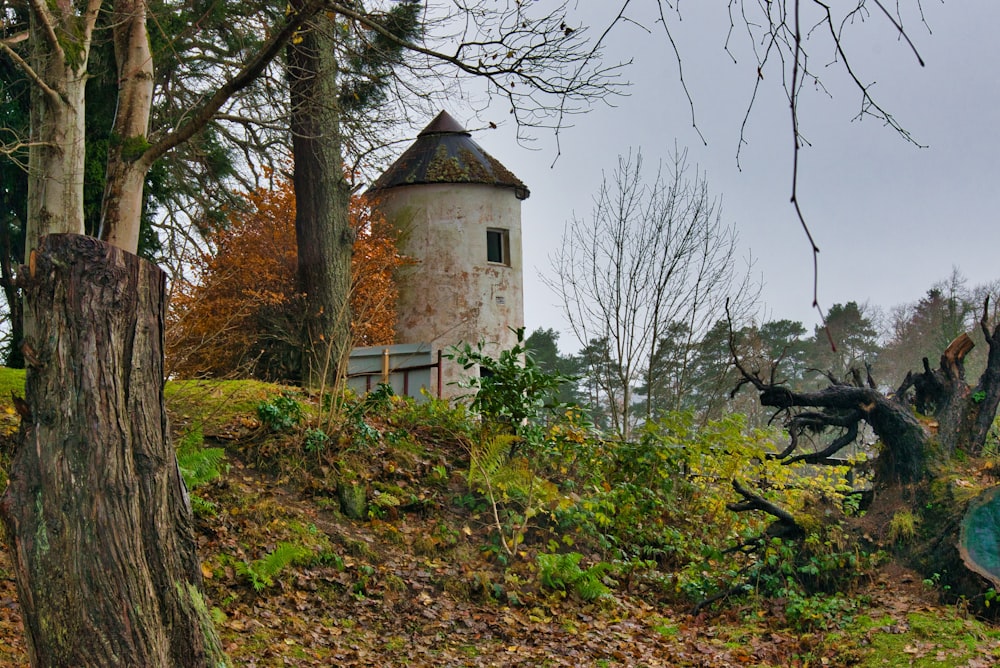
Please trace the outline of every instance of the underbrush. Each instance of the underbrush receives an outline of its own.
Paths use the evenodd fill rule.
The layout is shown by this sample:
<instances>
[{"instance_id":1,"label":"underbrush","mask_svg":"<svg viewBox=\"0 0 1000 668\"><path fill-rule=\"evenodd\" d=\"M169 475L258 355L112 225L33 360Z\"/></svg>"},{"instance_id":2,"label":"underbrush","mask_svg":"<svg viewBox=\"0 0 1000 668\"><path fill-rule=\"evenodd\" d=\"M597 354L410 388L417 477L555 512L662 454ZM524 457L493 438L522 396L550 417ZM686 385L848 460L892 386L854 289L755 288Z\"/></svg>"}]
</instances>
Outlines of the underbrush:
<instances>
[{"instance_id":1,"label":"underbrush","mask_svg":"<svg viewBox=\"0 0 1000 668\"><path fill-rule=\"evenodd\" d=\"M843 529L849 491L845 468L780 466L766 456L775 449L774 434L748 429L739 415L698 426L691 414L675 413L645 425L633 442L604 439L579 408L551 402L565 377L543 373L519 345L495 358L468 346L451 354L456 361L490 369L490 376L470 378L466 385L477 393L470 404L454 404L426 397L421 401L396 397L386 385L360 398L349 393L319 397L297 389L244 381L185 381L168 383L166 393L176 429L179 460L190 489L206 484L226 468L222 448L261 471L286 480L314 498L318 506L360 520L380 521L389 526L409 514L441 516L438 531L421 539L424 550L446 552L460 536L475 538L482 555L527 588L590 599L626 594L691 607L749 597L784 600L789 625L802 630L833 623L852 612L837 596L878 565L881 555L860 550ZM768 535L773 519L763 513L733 512L732 480L742 481L798 518L807 534L791 538ZM208 496L196 491L192 497L196 512L209 516L217 510ZM248 555L246 565L267 555Z\"/></svg>"},{"instance_id":2,"label":"underbrush","mask_svg":"<svg viewBox=\"0 0 1000 668\"><path fill-rule=\"evenodd\" d=\"M552 638L552 626L581 637L615 628L603 640L614 643L626 622L643 642L702 647L729 657L730 665L878 665L904 656L913 665L990 665L1000 657L1000 634L954 609L929 614L924 597L891 609L871 581L885 556L861 549L850 530L853 508L843 471L778 466L766 456L775 448L771 433L747 429L738 415L702 426L683 412L646 425L630 443L603 438L578 407L553 405L549 394L518 390L514 412L502 401L458 406L428 398L420 402L394 396L385 387L362 398L348 394L322 397L294 388L252 383L184 382L167 386L179 463L192 495L207 595L232 658L265 665L337 665L352 647L377 647L387 653L380 665L461 665L432 654L445 644L453 654L507 652L525 628ZM774 518L762 512L733 512L743 499L732 487L733 480L795 516L804 534L774 536ZM414 638L430 637L427 664L411 660ZM532 363L509 358L495 364L500 379ZM452 640L458 619L469 620L469 636ZM505 639L490 650L490 637Z\"/></svg>"},{"instance_id":3,"label":"underbrush","mask_svg":"<svg viewBox=\"0 0 1000 668\"><path fill-rule=\"evenodd\" d=\"M740 415L698 426L692 414L676 413L645 425L633 442L607 439L589 423L583 410L551 401L565 378L542 372L519 345L495 358L470 345L451 354L457 363L489 369L490 373L466 381L475 394L468 406L424 397L422 401L396 397L386 385L363 397L346 394L322 397L285 390L261 399L255 407L258 430L239 444L239 455L258 469L292 482L324 507L356 520L381 522L390 528L409 515L440 515L442 531L421 541L425 548L446 550L459 534L479 541L479 552L493 563L506 592L520 598L535 591L590 600L626 595L693 608L754 597L785 600L788 624L800 631L836 624L852 611L838 595L878 565L881 556L860 550L843 529L850 506L846 467L783 466L767 456L776 449L774 433L748 429ZM775 518L760 512L733 512L741 500L732 487L736 480L796 517L804 535L783 536L773 531Z\"/></svg>"}]
</instances>

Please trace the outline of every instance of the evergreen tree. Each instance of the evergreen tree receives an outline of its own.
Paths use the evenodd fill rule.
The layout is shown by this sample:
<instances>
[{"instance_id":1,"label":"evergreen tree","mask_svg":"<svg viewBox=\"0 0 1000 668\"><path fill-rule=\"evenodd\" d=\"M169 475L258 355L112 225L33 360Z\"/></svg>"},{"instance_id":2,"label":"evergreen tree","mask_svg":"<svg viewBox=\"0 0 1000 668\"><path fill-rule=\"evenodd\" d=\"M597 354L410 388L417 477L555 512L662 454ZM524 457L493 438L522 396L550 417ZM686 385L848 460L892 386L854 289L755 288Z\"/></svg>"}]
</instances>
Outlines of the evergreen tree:
<instances>
[{"instance_id":1,"label":"evergreen tree","mask_svg":"<svg viewBox=\"0 0 1000 668\"><path fill-rule=\"evenodd\" d=\"M971 293L965 288L965 280L956 270L948 280L938 282L927 291L924 297L916 302L896 308L892 316L891 329L883 352L879 359L879 373L891 378L904 377L908 371L921 371L924 357L933 366L941 353L954 338L967 331L979 340L979 331L975 325L976 311L983 304L975 304ZM979 372L986 361L981 357L981 349L971 356L965 364L970 372Z\"/></svg>"},{"instance_id":2,"label":"evergreen tree","mask_svg":"<svg viewBox=\"0 0 1000 668\"><path fill-rule=\"evenodd\" d=\"M559 332L551 328L547 329L538 328L529 335L525 341L526 351L545 373L580 378L584 374L583 364L579 357L572 355L562 355L558 349ZM552 399L560 404L572 404L585 405L585 399L579 388L580 380L570 383L566 383L560 386L559 394Z\"/></svg>"},{"instance_id":3,"label":"evergreen tree","mask_svg":"<svg viewBox=\"0 0 1000 668\"><path fill-rule=\"evenodd\" d=\"M877 331L872 321L855 301L844 304L834 304L827 313L825 326L817 325L808 346L807 365L822 376L816 381L822 384L830 377L844 381L854 369L865 377L866 365L873 363L880 349Z\"/></svg>"}]
</instances>

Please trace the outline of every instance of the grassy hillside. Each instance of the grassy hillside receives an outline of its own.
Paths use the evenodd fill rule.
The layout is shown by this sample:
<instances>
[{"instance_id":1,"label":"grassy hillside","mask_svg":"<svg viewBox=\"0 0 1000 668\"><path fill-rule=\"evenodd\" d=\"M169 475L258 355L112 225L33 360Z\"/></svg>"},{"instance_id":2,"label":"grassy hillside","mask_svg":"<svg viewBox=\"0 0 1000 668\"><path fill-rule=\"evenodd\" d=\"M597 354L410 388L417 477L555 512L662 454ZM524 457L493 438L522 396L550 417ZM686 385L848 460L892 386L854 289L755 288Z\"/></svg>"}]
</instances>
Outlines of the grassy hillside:
<instances>
[{"instance_id":1,"label":"grassy hillside","mask_svg":"<svg viewBox=\"0 0 1000 668\"><path fill-rule=\"evenodd\" d=\"M941 605L936 586L901 568L879 547L853 548L834 532L817 530L815 547L804 558L776 540L758 558L725 550L761 529L765 520L725 510L733 495L726 476L748 475L755 450L767 445L767 434L747 435L736 420L698 429L682 415L651 430L632 446L604 442L574 413L562 414L537 434L516 436L472 417L466 410L434 402L418 405L383 394L322 400L287 388L252 382L187 382L167 384L167 397L181 464L192 486L203 575L218 625L234 666L902 666L992 666L1000 659L1000 630L968 616L961 605ZM27 665L6 554L0 560L0 665ZM16 418L5 387L0 397L5 453ZM829 480L818 480L802 494L803 508L814 507ZM696 603L742 582L749 586L693 613ZM24 376L2 370L0 384L17 389Z\"/></svg>"}]
</instances>

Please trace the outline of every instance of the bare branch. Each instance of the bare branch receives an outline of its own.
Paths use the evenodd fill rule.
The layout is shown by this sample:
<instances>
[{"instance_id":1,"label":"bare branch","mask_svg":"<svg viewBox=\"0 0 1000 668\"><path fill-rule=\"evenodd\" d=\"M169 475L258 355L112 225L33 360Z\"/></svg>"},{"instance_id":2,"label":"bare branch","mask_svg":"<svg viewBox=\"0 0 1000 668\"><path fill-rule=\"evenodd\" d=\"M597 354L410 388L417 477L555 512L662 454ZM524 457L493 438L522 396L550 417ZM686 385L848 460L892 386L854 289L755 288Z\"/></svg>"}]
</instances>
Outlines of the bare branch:
<instances>
[{"instance_id":1,"label":"bare branch","mask_svg":"<svg viewBox=\"0 0 1000 668\"><path fill-rule=\"evenodd\" d=\"M45 96L55 103L61 102L62 98L59 92L50 87L24 59L5 42L0 41L0 53L5 53L11 60L32 82L36 86L42 91Z\"/></svg>"},{"instance_id":2,"label":"bare branch","mask_svg":"<svg viewBox=\"0 0 1000 668\"><path fill-rule=\"evenodd\" d=\"M289 15L286 23L274 33L240 71L219 88L201 107L193 111L189 119L178 129L167 135L143 153L142 160L150 164L169 151L189 139L202 129L213 119L214 115L231 97L251 83L280 52L300 27L325 6L325 0L310 0L305 3L300 11Z\"/></svg>"},{"instance_id":3,"label":"bare branch","mask_svg":"<svg viewBox=\"0 0 1000 668\"><path fill-rule=\"evenodd\" d=\"M538 109L525 108L524 101L533 101L535 93L557 96L559 100L555 130L563 127L565 115L571 111L567 105L569 100L585 100L589 102L614 94L624 85L617 82L617 73L625 64L588 69L597 59L604 36L588 48L583 38L585 28L568 26L559 10L529 26L520 23L489 40L461 38L452 54L401 39L372 17L339 2L330 2L328 8L412 52L421 54L436 62L450 64L462 72L487 81L511 103L512 111L519 126L542 126L539 122L526 119L524 113L533 113Z\"/></svg>"},{"instance_id":4,"label":"bare branch","mask_svg":"<svg viewBox=\"0 0 1000 668\"><path fill-rule=\"evenodd\" d=\"M914 44L900 22L889 12L880 0L874 0L875 3L884 14L889 21L896 27L900 37L905 40L910 47L918 61L921 67L925 66L925 63Z\"/></svg>"},{"instance_id":5,"label":"bare branch","mask_svg":"<svg viewBox=\"0 0 1000 668\"><path fill-rule=\"evenodd\" d=\"M685 80L681 55L679 49L667 22L664 12L662 3L659 3L659 12L661 25L674 53L677 65L679 82L688 102L690 110L692 126L702 141L703 145L707 145L707 141L698 126L696 118L694 101ZM679 4L677 10L679 14Z\"/></svg>"}]
</instances>

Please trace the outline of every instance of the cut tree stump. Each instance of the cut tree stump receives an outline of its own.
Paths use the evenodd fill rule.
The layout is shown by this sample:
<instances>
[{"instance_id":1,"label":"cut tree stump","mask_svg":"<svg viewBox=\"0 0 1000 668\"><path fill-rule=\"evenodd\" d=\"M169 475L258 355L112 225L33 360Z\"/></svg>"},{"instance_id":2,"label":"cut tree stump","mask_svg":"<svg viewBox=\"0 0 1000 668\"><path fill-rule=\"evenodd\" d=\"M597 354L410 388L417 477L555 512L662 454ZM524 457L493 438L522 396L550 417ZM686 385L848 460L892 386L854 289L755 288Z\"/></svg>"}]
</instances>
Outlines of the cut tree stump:
<instances>
[{"instance_id":1,"label":"cut tree stump","mask_svg":"<svg viewBox=\"0 0 1000 668\"><path fill-rule=\"evenodd\" d=\"M1000 487L994 487L984 492L970 503L961 523L959 550L963 563L970 569L988 580L996 590L1000 590Z\"/></svg>"},{"instance_id":2,"label":"cut tree stump","mask_svg":"<svg viewBox=\"0 0 1000 668\"><path fill-rule=\"evenodd\" d=\"M163 334L165 307L165 276L157 266L91 237L65 234L44 237L20 276L26 303L25 351L29 361L21 425L7 489L0 506L11 551L32 666L218 666L227 663L203 599L189 503L169 436L163 393Z\"/></svg>"}]
</instances>

